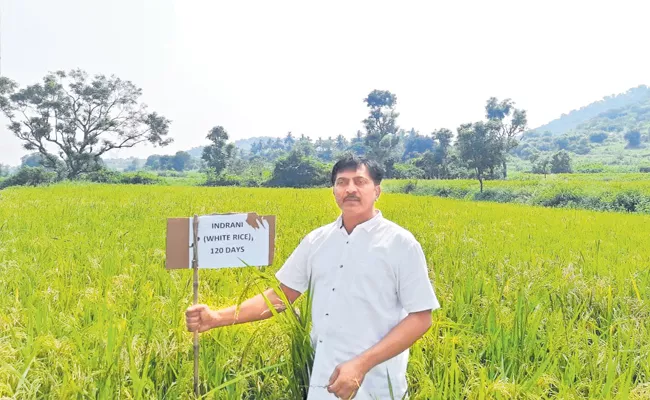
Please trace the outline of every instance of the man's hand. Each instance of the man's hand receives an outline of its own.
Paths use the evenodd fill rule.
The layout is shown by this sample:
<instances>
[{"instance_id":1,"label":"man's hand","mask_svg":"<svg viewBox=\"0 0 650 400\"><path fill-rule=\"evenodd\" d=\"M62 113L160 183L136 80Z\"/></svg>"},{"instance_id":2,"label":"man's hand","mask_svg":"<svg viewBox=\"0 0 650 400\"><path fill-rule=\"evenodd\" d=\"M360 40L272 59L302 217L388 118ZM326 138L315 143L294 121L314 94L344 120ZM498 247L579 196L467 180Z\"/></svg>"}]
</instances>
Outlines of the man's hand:
<instances>
[{"instance_id":1,"label":"man's hand","mask_svg":"<svg viewBox=\"0 0 650 400\"><path fill-rule=\"evenodd\" d=\"M337 366L331 376L327 390L329 392L334 394L339 398L348 400L353 398L356 394L362 383L367 371L359 359L355 358Z\"/></svg>"},{"instance_id":2,"label":"man's hand","mask_svg":"<svg viewBox=\"0 0 650 400\"><path fill-rule=\"evenodd\" d=\"M207 305L202 304L199 304L188 307L185 313L186 317L186 323L188 331L192 332L197 331L200 333L219 326L219 321L220 319L215 311L211 310Z\"/></svg>"}]
</instances>

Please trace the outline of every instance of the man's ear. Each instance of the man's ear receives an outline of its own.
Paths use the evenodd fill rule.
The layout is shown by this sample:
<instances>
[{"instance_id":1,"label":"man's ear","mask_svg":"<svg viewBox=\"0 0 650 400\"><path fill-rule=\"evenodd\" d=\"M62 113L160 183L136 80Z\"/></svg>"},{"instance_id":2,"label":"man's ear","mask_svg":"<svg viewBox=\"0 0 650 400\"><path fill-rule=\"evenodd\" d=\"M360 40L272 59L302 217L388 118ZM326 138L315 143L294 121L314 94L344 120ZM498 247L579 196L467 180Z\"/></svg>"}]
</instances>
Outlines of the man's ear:
<instances>
[{"instance_id":1,"label":"man's ear","mask_svg":"<svg viewBox=\"0 0 650 400\"><path fill-rule=\"evenodd\" d=\"M375 188L376 195L376 199L378 199L381 193L381 186L379 185L378 184Z\"/></svg>"}]
</instances>

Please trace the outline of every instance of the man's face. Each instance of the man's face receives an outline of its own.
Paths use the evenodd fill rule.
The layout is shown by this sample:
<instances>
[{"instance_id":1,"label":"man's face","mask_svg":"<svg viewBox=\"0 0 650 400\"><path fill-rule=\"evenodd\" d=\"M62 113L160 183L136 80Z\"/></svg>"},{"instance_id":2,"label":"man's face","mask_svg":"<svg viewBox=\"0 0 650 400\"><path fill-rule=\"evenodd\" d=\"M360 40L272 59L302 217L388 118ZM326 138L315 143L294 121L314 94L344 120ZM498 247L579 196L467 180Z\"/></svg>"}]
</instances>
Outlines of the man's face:
<instances>
[{"instance_id":1,"label":"man's face","mask_svg":"<svg viewBox=\"0 0 650 400\"><path fill-rule=\"evenodd\" d=\"M375 185L366 166L362 165L356 170L347 170L338 172L334 184L333 190L337 204L344 214L351 215L362 214L371 211L374 203L381 191L380 185Z\"/></svg>"}]
</instances>

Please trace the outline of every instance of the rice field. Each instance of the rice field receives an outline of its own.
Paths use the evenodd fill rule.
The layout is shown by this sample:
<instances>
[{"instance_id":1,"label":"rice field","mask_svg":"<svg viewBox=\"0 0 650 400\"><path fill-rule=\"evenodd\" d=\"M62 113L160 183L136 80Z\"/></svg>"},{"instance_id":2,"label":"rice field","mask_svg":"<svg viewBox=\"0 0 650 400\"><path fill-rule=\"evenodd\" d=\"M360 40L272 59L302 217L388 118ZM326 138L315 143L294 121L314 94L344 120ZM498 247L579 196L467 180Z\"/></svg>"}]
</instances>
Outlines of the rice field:
<instances>
[{"instance_id":1,"label":"rice field","mask_svg":"<svg viewBox=\"0 0 650 400\"><path fill-rule=\"evenodd\" d=\"M199 301L215 308L231 305L266 288L278 268L307 232L336 218L339 213L329 189L310 190L58 184L47 188L11 188L0 192L0 398L56 399L172 399L193 397L192 335L185 330L184 310L192 301L192 272L164 269L166 218L221 212L255 212L277 215L276 259L272 267L200 271ZM433 327L412 349L408 370L411 399L646 399L650 397L650 215L610 213L455 200L399 194L383 194L378 204L385 216L412 231L423 247L442 308L433 313ZM200 377L203 399L301 399L304 395L304 359L300 357L305 319L285 313L269 320L214 330L201 335ZM303 317L309 313L303 298L297 303Z\"/></svg>"},{"instance_id":2,"label":"rice field","mask_svg":"<svg viewBox=\"0 0 650 400\"><path fill-rule=\"evenodd\" d=\"M479 193L479 182L475 180L387 180L384 185L384 189L390 192L476 200L534 205L550 207L586 209L600 211L628 212L650 214L650 173L603 173L601 174L560 174L554 175L514 174L506 180L492 180L484 181L484 193Z\"/></svg>"}]
</instances>

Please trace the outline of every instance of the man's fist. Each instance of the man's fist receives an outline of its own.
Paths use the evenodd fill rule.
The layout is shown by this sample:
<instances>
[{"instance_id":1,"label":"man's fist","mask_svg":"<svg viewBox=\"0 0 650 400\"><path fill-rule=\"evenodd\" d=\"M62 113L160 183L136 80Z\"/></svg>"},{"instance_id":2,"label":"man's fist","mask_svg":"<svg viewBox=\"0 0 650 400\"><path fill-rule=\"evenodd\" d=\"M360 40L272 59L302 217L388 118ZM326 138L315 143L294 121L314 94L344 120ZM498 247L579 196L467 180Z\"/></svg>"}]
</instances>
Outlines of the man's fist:
<instances>
[{"instance_id":1,"label":"man's fist","mask_svg":"<svg viewBox=\"0 0 650 400\"><path fill-rule=\"evenodd\" d=\"M188 331L192 332L196 331L203 332L218 326L219 319L215 311L211 310L207 305L202 304L199 304L188 307L185 313L186 317L186 323Z\"/></svg>"},{"instance_id":2,"label":"man's fist","mask_svg":"<svg viewBox=\"0 0 650 400\"><path fill-rule=\"evenodd\" d=\"M367 372L361 363L358 359L354 359L337 366L332 374L327 388L328 392L335 394L337 398L348 400L354 398L362 383Z\"/></svg>"}]
</instances>

